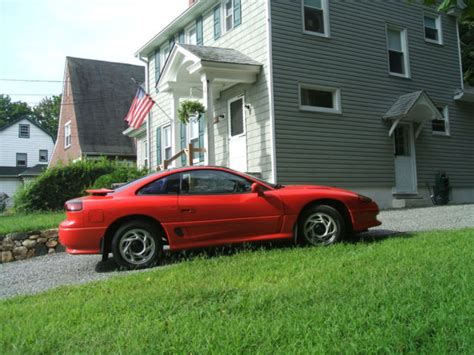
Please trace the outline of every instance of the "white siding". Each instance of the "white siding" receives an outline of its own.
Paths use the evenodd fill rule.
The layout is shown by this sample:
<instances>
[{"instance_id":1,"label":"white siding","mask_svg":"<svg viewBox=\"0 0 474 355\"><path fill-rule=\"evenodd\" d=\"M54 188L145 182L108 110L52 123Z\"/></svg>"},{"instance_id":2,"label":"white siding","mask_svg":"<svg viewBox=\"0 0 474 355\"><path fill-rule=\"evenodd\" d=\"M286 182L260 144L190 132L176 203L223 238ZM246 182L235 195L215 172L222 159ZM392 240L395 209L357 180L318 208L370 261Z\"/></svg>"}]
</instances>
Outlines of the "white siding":
<instances>
[{"instance_id":1,"label":"white siding","mask_svg":"<svg viewBox=\"0 0 474 355\"><path fill-rule=\"evenodd\" d=\"M221 36L218 40L214 40L213 23L213 11L211 10L203 14L203 28L204 46L210 46L235 49L263 64L262 72L258 76L257 82L252 85L237 85L228 90L221 93L221 98L215 101L215 115L225 114L225 119L214 125L215 141L216 164L228 166L228 127L227 100L238 95L244 95L247 104L251 105L251 112L247 112L247 158L248 172L261 172L264 179L271 179L272 175L271 157L272 153L268 84L269 72L267 48L266 9L266 0L242 0L242 24ZM153 53L149 57L149 80L150 94L168 116L174 117L177 108L170 94L156 92L155 63ZM153 169L157 165L156 156L156 128L169 122L169 118L159 109L155 106L152 111L151 132L151 160ZM175 153L179 148L179 132L177 132L176 125L173 132L175 139ZM189 18L189 24L195 23L195 18ZM196 94L202 91L197 89Z\"/></svg>"},{"instance_id":2,"label":"white siding","mask_svg":"<svg viewBox=\"0 0 474 355\"><path fill-rule=\"evenodd\" d=\"M21 185L22 184L20 179L19 178L9 177L0 177L0 193L4 193L6 194L10 197L12 197L16 191Z\"/></svg>"},{"instance_id":3,"label":"white siding","mask_svg":"<svg viewBox=\"0 0 474 355\"><path fill-rule=\"evenodd\" d=\"M52 138L42 130L27 120L21 120L15 124L0 131L0 166L6 166L11 167L16 166L16 153L26 153L28 167L32 167L40 163L39 160L39 150L48 150L48 160L51 158L54 145ZM30 124L30 138L19 138L19 124Z\"/></svg>"}]
</instances>

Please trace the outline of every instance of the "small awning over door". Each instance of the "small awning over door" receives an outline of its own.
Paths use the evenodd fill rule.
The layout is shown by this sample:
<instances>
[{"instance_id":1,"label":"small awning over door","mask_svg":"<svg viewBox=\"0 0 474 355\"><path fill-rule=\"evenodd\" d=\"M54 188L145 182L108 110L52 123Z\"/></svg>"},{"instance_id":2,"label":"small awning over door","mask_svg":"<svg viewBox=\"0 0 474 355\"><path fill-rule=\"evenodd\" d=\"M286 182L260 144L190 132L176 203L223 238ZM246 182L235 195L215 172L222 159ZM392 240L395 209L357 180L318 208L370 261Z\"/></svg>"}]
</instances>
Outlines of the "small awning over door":
<instances>
[{"instance_id":1,"label":"small awning over door","mask_svg":"<svg viewBox=\"0 0 474 355\"><path fill-rule=\"evenodd\" d=\"M385 114L382 119L391 123L391 127L389 131L389 136L391 136L399 123L403 122L410 123L414 123L418 125L416 129L415 138L417 138L421 132L425 121L431 121L437 119L443 120L443 117L431 99L425 91L419 91L408 94L401 95L397 100Z\"/></svg>"}]
</instances>

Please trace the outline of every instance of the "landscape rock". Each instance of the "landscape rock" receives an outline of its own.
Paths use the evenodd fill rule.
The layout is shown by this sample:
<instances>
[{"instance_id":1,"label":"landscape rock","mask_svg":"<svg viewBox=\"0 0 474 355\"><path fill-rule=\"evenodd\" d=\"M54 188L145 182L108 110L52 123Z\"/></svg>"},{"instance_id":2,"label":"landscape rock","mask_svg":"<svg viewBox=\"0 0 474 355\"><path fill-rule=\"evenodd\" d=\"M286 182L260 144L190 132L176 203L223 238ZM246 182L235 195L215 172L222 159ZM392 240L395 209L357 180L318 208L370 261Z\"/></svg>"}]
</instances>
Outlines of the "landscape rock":
<instances>
[{"instance_id":1,"label":"landscape rock","mask_svg":"<svg viewBox=\"0 0 474 355\"><path fill-rule=\"evenodd\" d=\"M38 256L46 255L48 253L48 249L45 244L37 244L34 248L35 255Z\"/></svg>"},{"instance_id":2,"label":"landscape rock","mask_svg":"<svg viewBox=\"0 0 474 355\"><path fill-rule=\"evenodd\" d=\"M54 239L50 239L46 242L46 246L50 248L53 248L57 246L58 245L58 241Z\"/></svg>"},{"instance_id":3,"label":"landscape rock","mask_svg":"<svg viewBox=\"0 0 474 355\"><path fill-rule=\"evenodd\" d=\"M2 249L5 251L10 251L14 249L15 244L13 240L9 238L5 238L2 242Z\"/></svg>"},{"instance_id":4,"label":"landscape rock","mask_svg":"<svg viewBox=\"0 0 474 355\"><path fill-rule=\"evenodd\" d=\"M37 243L35 240L26 239L28 240L23 241L22 245L28 248L29 249L33 248Z\"/></svg>"},{"instance_id":5,"label":"landscape rock","mask_svg":"<svg viewBox=\"0 0 474 355\"><path fill-rule=\"evenodd\" d=\"M26 247L22 246L20 247L15 247L13 250L13 255L16 261L17 260L21 260L26 258L28 250Z\"/></svg>"},{"instance_id":6,"label":"landscape rock","mask_svg":"<svg viewBox=\"0 0 474 355\"><path fill-rule=\"evenodd\" d=\"M0 234L0 243L4 240L5 236L4 234Z\"/></svg>"},{"instance_id":7,"label":"landscape rock","mask_svg":"<svg viewBox=\"0 0 474 355\"><path fill-rule=\"evenodd\" d=\"M50 238L57 238L58 236L58 230L56 229L52 229L44 231L41 233L43 237Z\"/></svg>"},{"instance_id":8,"label":"landscape rock","mask_svg":"<svg viewBox=\"0 0 474 355\"><path fill-rule=\"evenodd\" d=\"M34 235L30 235L29 238L31 240L36 240L41 237L40 236L39 234L32 234Z\"/></svg>"},{"instance_id":9,"label":"landscape rock","mask_svg":"<svg viewBox=\"0 0 474 355\"><path fill-rule=\"evenodd\" d=\"M5 263L13 261L13 256L11 251L2 251L0 255L1 257L0 261L3 263Z\"/></svg>"},{"instance_id":10,"label":"landscape rock","mask_svg":"<svg viewBox=\"0 0 474 355\"><path fill-rule=\"evenodd\" d=\"M56 252L54 248L49 248L48 253L49 254L54 254Z\"/></svg>"},{"instance_id":11,"label":"landscape rock","mask_svg":"<svg viewBox=\"0 0 474 355\"><path fill-rule=\"evenodd\" d=\"M37 243L42 243L42 244L46 243L47 239L48 238L43 237L39 237L37 240Z\"/></svg>"},{"instance_id":12,"label":"landscape rock","mask_svg":"<svg viewBox=\"0 0 474 355\"><path fill-rule=\"evenodd\" d=\"M11 233L6 236L10 238L16 241L20 241L24 240L28 238L28 234L25 232L19 232L15 233Z\"/></svg>"},{"instance_id":13,"label":"landscape rock","mask_svg":"<svg viewBox=\"0 0 474 355\"><path fill-rule=\"evenodd\" d=\"M27 253L27 257L26 255L27 258L31 258L35 256L35 249L29 249Z\"/></svg>"}]
</instances>

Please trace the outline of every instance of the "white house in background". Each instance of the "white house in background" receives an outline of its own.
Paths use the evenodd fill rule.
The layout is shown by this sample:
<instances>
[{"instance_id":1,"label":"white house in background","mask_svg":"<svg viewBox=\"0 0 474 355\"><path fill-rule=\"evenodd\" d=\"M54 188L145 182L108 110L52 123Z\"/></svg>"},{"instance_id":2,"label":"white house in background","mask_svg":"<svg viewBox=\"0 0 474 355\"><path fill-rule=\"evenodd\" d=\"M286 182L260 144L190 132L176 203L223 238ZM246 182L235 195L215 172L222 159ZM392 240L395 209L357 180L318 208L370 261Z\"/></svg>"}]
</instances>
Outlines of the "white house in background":
<instances>
[{"instance_id":1,"label":"white house in background","mask_svg":"<svg viewBox=\"0 0 474 355\"><path fill-rule=\"evenodd\" d=\"M37 176L47 167L54 144L54 138L27 116L8 123L0 128L0 194L5 193L11 198L17 189L25 182Z\"/></svg>"}]
</instances>

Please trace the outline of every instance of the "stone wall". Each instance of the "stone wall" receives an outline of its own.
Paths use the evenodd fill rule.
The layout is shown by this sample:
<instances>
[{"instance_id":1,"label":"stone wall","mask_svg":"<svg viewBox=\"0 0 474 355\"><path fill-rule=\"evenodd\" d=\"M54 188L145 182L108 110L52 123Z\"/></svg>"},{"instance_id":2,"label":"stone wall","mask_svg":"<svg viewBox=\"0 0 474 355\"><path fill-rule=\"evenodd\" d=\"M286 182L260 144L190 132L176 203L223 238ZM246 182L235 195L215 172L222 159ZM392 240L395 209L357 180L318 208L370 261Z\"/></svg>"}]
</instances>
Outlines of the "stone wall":
<instances>
[{"instance_id":1,"label":"stone wall","mask_svg":"<svg viewBox=\"0 0 474 355\"><path fill-rule=\"evenodd\" d=\"M28 232L24 232L12 233L4 235L0 235L0 263L15 261L58 252L62 252L66 249L58 242L58 229L49 229L51 230Z\"/></svg>"}]
</instances>

